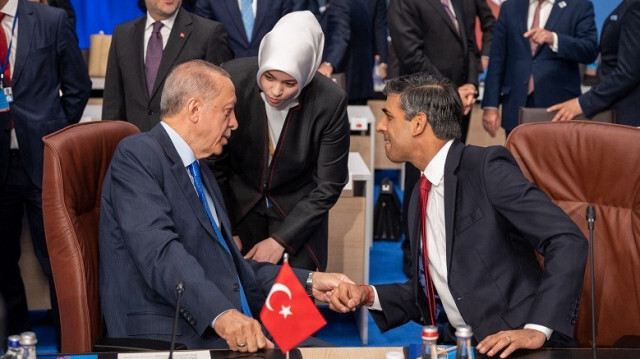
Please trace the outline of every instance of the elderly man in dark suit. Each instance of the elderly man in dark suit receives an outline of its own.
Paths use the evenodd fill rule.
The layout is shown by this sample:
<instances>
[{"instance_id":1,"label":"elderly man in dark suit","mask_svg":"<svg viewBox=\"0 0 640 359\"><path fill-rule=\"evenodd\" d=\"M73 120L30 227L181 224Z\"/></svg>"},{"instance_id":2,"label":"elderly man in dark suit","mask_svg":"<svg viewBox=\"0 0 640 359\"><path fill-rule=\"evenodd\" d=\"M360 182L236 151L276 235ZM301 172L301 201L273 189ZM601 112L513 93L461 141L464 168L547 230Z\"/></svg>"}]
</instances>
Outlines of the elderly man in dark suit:
<instances>
[{"instance_id":1,"label":"elderly man in dark suit","mask_svg":"<svg viewBox=\"0 0 640 359\"><path fill-rule=\"evenodd\" d=\"M213 154L220 155L233 130L238 127L234 112L236 100L235 90L227 72L200 59L178 65L167 78L161 101L162 121L150 131L124 139L117 148L103 183L99 240L101 302L108 336L169 340L171 336L174 310L177 298L176 284L181 281L185 284L176 339L191 348L229 348L233 350L256 352L259 348L272 348L273 344L265 337L256 319L279 270L279 266L243 259L231 236L231 225L217 180L201 160ZM299 280L306 285L307 293L319 300L327 301L326 291L334 289L340 281L349 279L343 275L294 269Z\"/></svg>"},{"instance_id":2,"label":"elderly man in dark suit","mask_svg":"<svg viewBox=\"0 0 640 359\"><path fill-rule=\"evenodd\" d=\"M225 31L220 23L209 21L180 8L181 0L175 0L171 2L156 0L145 0L147 15L121 25L115 29L109 54L105 82L102 120L122 120L131 122L146 132L160 121L160 97L166 76L173 67L183 62L194 59L200 59L219 64L232 58L232 54Z\"/></svg>"},{"instance_id":3,"label":"elderly man in dark suit","mask_svg":"<svg viewBox=\"0 0 640 359\"><path fill-rule=\"evenodd\" d=\"M43 146L42 137L80 120L90 94L91 86L86 65L79 50L75 36L63 10L23 0L0 0L0 10L2 14L0 38L0 57L9 61L3 73L3 88L12 87L13 102L1 101L0 120L0 227L2 231L0 239L0 292L5 298L8 315L7 321L9 334L19 333L28 328L26 298L18 264L23 214L26 212L35 253L45 273L49 278L54 313L57 307L45 237L42 213L41 192L43 169ZM19 21L12 28L19 13ZM7 54L8 44L11 50Z\"/></svg>"},{"instance_id":4,"label":"elderly man in dark suit","mask_svg":"<svg viewBox=\"0 0 640 359\"><path fill-rule=\"evenodd\" d=\"M422 171L419 183L413 190L410 202L409 233L412 251L413 265L410 279L405 283L371 287L343 284L332 293L331 306L338 311L347 311L357 306L367 305L378 327L385 331L411 320L429 323L435 323L435 291L440 297L449 320L449 328L470 324L480 353L492 356L502 351L501 358L520 348L536 349L544 345L563 345L572 337L583 280L587 251L587 241L572 220L544 194L524 177L510 153L502 146L483 147L467 146L456 140L460 133L459 120L462 115L462 105L455 87L447 80L422 73L391 80L386 85L385 115L380 121L376 129L384 135L386 156L394 162L408 161ZM544 270L539 267L535 252L544 257ZM449 329L444 341L453 339Z\"/></svg>"},{"instance_id":5,"label":"elderly man in dark suit","mask_svg":"<svg viewBox=\"0 0 640 359\"><path fill-rule=\"evenodd\" d=\"M591 117L604 110L611 109L615 110L617 123L634 126L640 126L640 117L638 113L640 109L640 50L640 0L623 0L608 17L603 26L600 45L601 61L598 70L600 82L589 91L579 97L554 106L548 109L552 111L559 110L554 120L570 120L583 112L587 117Z\"/></svg>"},{"instance_id":6,"label":"elderly man in dark suit","mask_svg":"<svg viewBox=\"0 0 640 359\"><path fill-rule=\"evenodd\" d=\"M261 40L273 27L281 17L292 11L293 7L292 0L240 0L196 0L195 13L203 17L221 22L228 33L235 58L257 56Z\"/></svg>"}]
</instances>

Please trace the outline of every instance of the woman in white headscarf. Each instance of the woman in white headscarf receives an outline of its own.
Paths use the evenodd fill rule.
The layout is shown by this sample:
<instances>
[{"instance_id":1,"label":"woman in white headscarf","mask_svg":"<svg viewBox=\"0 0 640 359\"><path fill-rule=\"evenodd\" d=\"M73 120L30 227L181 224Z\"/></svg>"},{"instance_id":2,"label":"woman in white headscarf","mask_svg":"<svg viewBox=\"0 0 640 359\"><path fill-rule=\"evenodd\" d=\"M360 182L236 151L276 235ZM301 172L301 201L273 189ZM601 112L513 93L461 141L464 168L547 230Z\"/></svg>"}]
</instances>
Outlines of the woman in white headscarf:
<instances>
[{"instance_id":1,"label":"woman in white headscarf","mask_svg":"<svg viewBox=\"0 0 640 359\"><path fill-rule=\"evenodd\" d=\"M328 212L337 200L348 178L349 129L346 94L329 79L316 72L321 62L324 43L324 35L314 15L306 10L285 15L262 40L258 57L237 59L222 65L230 74L236 89L237 103L234 111L240 127L233 132L224 154L212 165L225 194L225 199L234 224L234 238L246 257L260 261L278 263L285 252L289 254L289 262L293 267L324 270L327 262Z\"/></svg>"}]
</instances>

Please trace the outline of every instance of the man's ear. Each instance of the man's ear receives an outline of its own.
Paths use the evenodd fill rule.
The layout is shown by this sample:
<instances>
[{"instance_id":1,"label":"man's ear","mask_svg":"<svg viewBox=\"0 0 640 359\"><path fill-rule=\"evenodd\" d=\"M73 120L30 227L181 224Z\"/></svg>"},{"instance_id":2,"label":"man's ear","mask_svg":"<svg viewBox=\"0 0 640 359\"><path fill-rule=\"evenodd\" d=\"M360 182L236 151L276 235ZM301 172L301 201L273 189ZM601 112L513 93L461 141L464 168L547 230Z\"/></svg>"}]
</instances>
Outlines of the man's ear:
<instances>
[{"instance_id":1,"label":"man's ear","mask_svg":"<svg viewBox=\"0 0 640 359\"><path fill-rule=\"evenodd\" d=\"M197 98L189 98L186 105L187 109L187 114L190 121L194 123L197 123L199 119L202 109L202 101L201 101Z\"/></svg>"},{"instance_id":2,"label":"man's ear","mask_svg":"<svg viewBox=\"0 0 640 359\"><path fill-rule=\"evenodd\" d=\"M412 118L411 122L412 130L412 134L413 136L417 136L421 134L426 130L429 125L426 114L420 111L417 115Z\"/></svg>"}]
</instances>

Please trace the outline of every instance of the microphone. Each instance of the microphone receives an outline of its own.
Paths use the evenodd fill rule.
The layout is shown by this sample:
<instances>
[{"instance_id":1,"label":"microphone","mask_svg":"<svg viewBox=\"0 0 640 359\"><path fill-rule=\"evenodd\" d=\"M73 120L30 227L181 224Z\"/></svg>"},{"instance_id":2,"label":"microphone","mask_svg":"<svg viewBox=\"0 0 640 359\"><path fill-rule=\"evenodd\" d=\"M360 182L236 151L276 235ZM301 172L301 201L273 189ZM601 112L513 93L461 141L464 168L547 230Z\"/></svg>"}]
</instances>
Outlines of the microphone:
<instances>
[{"instance_id":1,"label":"microphone","mask_svg":"<svg viewBox=\"0 0 640 359\"><path fill-rule=\"evenodd\" d=\"M177 284L176 288L177 296L176 309L174 317L174 321L172 331L170 346L170 350L168 359L173 359L173 353L175 345L175 340L177 329L178 320L180 305L181 298L184 291L184 283L181 279Z\"/></svg>"},{"instance_id":2,"label":"microphone","mask_svg":"<svg viewBox=\"0 0 640 359\"><path fill-rule=\"evenodd\" d=\"M597 325L595 317L595 281L594 276L595 272L594 267L594 228L596 215L595 213L595 209L593 205L588 205L586 212L586 217L589 233L590 261L590 282L591 310L592 332L592 343L593 359L597 359L597 346L596 339Z\"/></svg>"}]
</instances>

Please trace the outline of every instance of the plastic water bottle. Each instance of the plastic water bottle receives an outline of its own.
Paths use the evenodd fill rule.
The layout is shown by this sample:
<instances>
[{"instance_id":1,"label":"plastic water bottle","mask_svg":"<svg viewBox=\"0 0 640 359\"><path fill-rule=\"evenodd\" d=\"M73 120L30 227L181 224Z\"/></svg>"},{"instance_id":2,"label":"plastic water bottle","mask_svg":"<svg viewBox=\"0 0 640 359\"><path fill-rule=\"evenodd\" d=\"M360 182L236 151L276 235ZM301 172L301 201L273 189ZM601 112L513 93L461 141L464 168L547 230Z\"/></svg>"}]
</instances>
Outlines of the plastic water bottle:
<instances>
[{"instance_id":1,"label":"plastic water bottle","mask_svg":"<svg viewBox=\"0 0 640 359\"><path fill-rule=\"evenodd\" d=\"M22 359L36 359L36 347L37 341L36 334L33 332L30 331L21 333L19 342L22 347Z\"/></svg>"},{"instance_id":2,"label":"plastic water bottle","mask_svg":"<svg viewBox=\"0 0 640 359\"><path fill-rule=\"evenodd\" d=\"M422 330L423 350L422 359L438 359L437 350L437 346L438 332L436 326L425 326Z\"/></svg>"},{"instance_id":3,"label":"plastic water bottle","mask_svg":"<svg viewBox=\"0 0 640 359\"><path fill-rule=\"evenodd\" d=\"M455 333L457 340L456 354L455 359L474 359L474 351L472 345L471 347L472 330L470 326L465 325L457 328Z\"/></svg>"},{"instance_id":4,"label":"plastic water bottle","mask_svg":"<svg viewBox=\"0 0 640 359\"><path fill-rule=\"evenodd\" d=\"M22 359L22 350L20 344L20 336L18 335L13 335L8 337L8 347L7 351L4 356L5 359Z\"/></svg>"}]
</instances>

